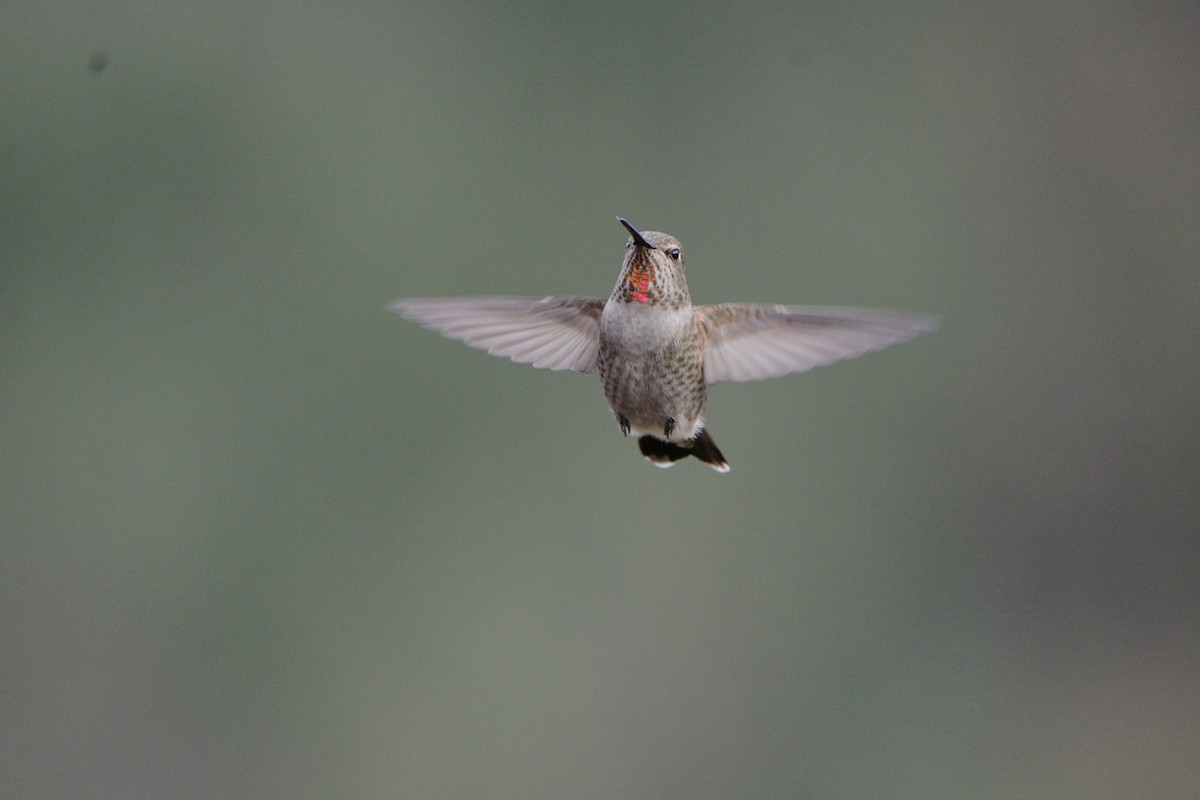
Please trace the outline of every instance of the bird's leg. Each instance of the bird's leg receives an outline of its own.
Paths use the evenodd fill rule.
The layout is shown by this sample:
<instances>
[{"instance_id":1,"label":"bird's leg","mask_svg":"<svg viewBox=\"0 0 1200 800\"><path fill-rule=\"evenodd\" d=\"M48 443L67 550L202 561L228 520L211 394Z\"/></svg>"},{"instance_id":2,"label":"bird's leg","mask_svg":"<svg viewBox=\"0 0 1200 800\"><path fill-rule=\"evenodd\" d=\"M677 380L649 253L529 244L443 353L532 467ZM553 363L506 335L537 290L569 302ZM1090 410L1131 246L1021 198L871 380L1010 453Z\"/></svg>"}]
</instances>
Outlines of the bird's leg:
<instances>
[{"instance_id":1,"label":"bird's leg","mask_svg":"<svg viewBox=\"0 0 1200 800\"><path fill-rule=\"evenodd\" d=\"M676 420L673 418L667 418L664 425L664 432L665 436L670 437L676 425Z\"/></svg>"},{"instance_id":2,"label":"bird's leg","mask_svg":"<svg viewBox=\"0 0 1200 800\"><path fill-rule=\"evenodd\" d=\"M620 428L623 434L624 435L628 436L630 429L630 422L628 418L623 415L619 415L618 420Z\"/></svg>"}]
</instances>

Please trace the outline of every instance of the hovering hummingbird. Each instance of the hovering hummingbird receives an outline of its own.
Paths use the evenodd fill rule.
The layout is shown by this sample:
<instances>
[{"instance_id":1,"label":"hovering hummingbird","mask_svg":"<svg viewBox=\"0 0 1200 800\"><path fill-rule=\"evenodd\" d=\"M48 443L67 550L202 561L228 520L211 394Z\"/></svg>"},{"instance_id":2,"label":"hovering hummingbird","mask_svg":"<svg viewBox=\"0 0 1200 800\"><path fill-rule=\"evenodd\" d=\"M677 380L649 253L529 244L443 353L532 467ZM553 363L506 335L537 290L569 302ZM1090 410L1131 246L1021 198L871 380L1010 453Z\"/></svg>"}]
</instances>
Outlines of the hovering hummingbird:
<instances>
[{"instance_id":1,"label":"hovering hummingbird","mask_svg":"<svg viewBox=\"0 0 1200 800\"><path fill-rule=\"evenodd\" d=\"M708 386L727 381L752 381L803 371L899 343L934 329L937 321L929 316L862 309L730 303L693 307L686 282L683 251L679 240L661 232L640 232L624 218L617 218L630 234L620 275L609 299L551 296L543 299L510 297L399 299L389 309L423 326L487 352L536 367L589 373L598 370L606 399L624 435L635 434L642 454L656 466L669 467L691 455L723 473L730 467L704 425Z\"/></svg>"}]
</instances>

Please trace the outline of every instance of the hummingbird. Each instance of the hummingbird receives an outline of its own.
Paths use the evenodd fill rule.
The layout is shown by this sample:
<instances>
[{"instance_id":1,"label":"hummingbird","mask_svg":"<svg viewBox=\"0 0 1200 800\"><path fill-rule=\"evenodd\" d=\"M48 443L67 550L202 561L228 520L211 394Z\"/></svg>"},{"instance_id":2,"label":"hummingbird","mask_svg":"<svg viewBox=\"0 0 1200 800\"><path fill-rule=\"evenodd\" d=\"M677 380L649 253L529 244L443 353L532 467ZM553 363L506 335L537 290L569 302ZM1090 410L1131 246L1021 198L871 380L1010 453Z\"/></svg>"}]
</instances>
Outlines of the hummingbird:
<instances>
[{"instance_id":1,"label":"hummingbird","mask_svg":"<svg viewBox=\"0 0 1200 800\"><path fill-rule=\"evenodd\" d=\"M669 467L691 455L722 473L730 469L704 422L709 386L729 381L753 381L800 372L903 342L937 327L935 318L925 315L852 308L734 303L693 306L687 284L683 247L675 237L659 232L638 230L624 218L617 218L629 233L620 275L609 297L502 297L399 299L388 309L425 327L489 353L540 368L588 373L598 371L606 400L623 434L636 436L641 454L656 466Z\"/></svg>"}]
</instances>

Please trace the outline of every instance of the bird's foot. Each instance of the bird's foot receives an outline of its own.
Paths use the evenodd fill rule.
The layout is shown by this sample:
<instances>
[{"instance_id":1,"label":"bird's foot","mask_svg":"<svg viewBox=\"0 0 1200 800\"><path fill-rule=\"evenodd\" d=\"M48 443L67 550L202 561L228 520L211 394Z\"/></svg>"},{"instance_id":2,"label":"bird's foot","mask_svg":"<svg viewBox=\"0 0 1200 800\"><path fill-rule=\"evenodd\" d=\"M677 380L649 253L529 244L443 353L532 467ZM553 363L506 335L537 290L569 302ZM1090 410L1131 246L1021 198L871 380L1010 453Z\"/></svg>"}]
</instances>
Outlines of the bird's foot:
<instances>
[{"instance_id":1,"label":"bird's foot","mask_svg":"<svg viewBox=\"0 0 1200 800\"><path fill-rule=\"evenodd\" d=\"M618 418L619 425L623 435L629 436L630 428L630 421L625 415L619 415Z\"/></svg>"},{"instance_id":2,"label":"bird's foot","mask_svg":"<svg viewBox=\"0 0 1200 800\"><path fill-rule=\"evenodd\" d=\"M664 425L664 435L669 438L674 430L676 425L676 420L673 418L667 418Z\"/></svg>"}]
</instances>

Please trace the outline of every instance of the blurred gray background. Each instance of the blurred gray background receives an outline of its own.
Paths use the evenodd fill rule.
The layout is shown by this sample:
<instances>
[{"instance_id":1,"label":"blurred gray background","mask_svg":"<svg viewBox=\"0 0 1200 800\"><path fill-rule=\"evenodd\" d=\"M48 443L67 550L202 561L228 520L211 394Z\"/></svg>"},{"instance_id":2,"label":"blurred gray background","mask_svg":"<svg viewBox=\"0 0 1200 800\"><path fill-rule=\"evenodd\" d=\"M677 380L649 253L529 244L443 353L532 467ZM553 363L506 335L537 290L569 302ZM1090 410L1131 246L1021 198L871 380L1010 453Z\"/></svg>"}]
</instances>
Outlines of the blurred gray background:
<instances>
[{"instance_id":1,"label":"blurred gray background","mask_svg":"<svg viewBox=\"0 0 1200 800\"><path fill-rule=\"evenodd\" d=\"M0 779L9 798L1196 798L1200 792L1200 11L1195 3L886 4L220 3L7 4L0 8ZM615 215L683 240L695 299L879 306L939 313L937 335L800 377L716 389L708 420L734 471L723 477L695 462L656 471L619 435L594 377L536 371L445 341L383 310L398 295L609 293L627 238Z\"/></svg>"}]
</instances>

